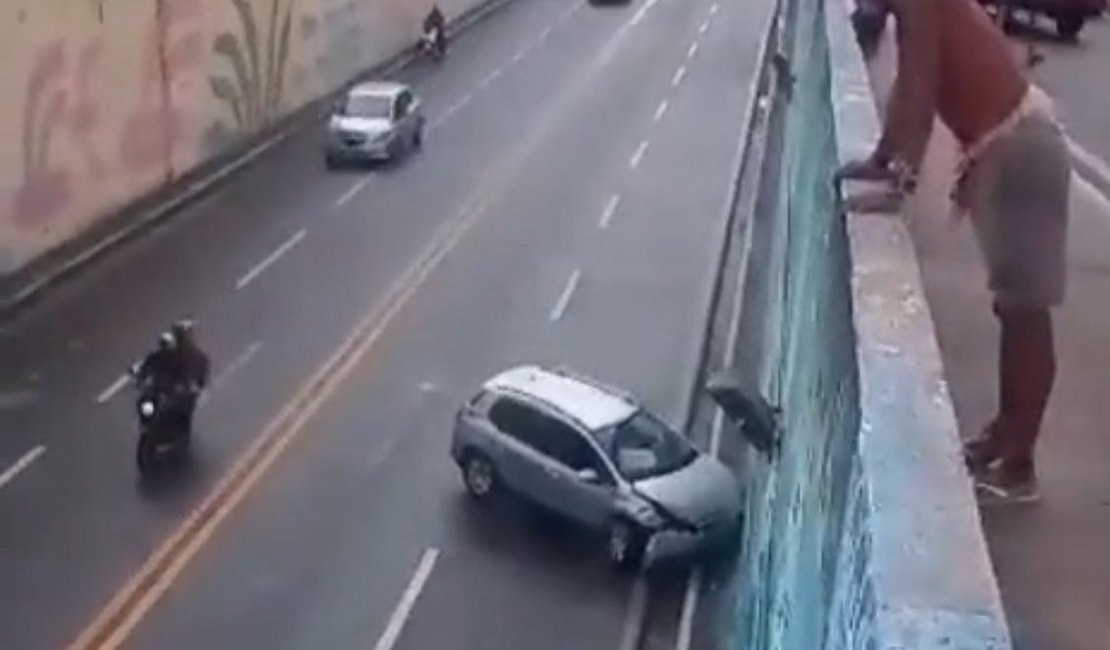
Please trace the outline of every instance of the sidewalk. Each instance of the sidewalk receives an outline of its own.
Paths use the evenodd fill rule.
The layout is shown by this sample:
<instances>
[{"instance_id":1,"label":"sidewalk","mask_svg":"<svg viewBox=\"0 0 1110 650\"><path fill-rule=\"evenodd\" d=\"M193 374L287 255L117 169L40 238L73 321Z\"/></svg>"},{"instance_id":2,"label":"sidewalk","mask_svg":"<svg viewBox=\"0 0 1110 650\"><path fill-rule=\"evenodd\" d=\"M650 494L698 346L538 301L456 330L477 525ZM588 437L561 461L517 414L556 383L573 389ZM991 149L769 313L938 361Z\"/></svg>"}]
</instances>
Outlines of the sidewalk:
<instances>
[{"instance_id":1,"label":"sidewalk","mask_svg":"<svg viewBox=\"0 0 1110 650\"><path fill-rule=\"evenodd\" d=\"M1110 427L1101 411L1110 405L1110 202L1087 183L1075 182L1072 190L1068 298L1055 320L1060 373L1046 423L1039 455L1043 500L1037 506L983 511L983 520L1017 650L1110 650ZM907 212L962 434L972 436L991 418L996 402L997 325L991 313L984 271L970 226L948 219L948 186L956 151L951 135L943 129L933 137L920 190ZM871 69L880 97L890 81L893 50L885 43Z\"/></svg>"}]
</instances>

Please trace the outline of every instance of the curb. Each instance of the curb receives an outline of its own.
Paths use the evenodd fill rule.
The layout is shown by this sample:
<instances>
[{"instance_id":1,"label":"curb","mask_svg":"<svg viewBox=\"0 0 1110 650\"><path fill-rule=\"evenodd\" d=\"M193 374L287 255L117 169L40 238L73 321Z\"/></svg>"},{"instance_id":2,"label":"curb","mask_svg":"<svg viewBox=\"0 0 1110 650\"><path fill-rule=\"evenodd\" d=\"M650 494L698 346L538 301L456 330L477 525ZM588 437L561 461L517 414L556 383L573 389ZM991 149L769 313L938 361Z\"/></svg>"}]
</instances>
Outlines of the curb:
<instances>
[{"instance_id":1,"label":"curb","mask_svg":"<svg viewBox=\"0 0 1110 650\"><path fill-rule=\"evenodd\" d=\"M114 209L84 232L42 254L7 277L12 287L0 290L0 320L29 305L49 288L83 270L110 251L176 216L274 148L319 119L334 100L353 83L370 75L391 75L411 64L417 57L416 45L412 45L379 63L369 66L336 89L306 103L272 126L255 134L229 151L200 164L168 184L157 187ZM515 0L486 0L452 20L447 28L448 36L456 36ZM151 207L143 207L152 200L157 202ZM158 196L169 196L158 202ZM0 277L1 288L6 278Z\"/></svg>"}]
</instances>

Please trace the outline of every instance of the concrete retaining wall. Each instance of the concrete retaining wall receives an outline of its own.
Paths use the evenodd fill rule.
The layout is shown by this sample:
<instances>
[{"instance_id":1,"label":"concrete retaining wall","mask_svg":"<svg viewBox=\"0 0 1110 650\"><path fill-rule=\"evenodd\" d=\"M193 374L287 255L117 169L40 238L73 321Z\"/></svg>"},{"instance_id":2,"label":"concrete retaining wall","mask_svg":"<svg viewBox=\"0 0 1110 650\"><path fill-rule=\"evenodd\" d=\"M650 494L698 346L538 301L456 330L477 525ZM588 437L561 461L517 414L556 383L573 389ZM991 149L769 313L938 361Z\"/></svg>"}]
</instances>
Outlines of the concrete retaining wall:
<instances>
[{"instance_id":1,"label":"concrete retaining wall","mask_svg":"<svg viewBox=\"0 0 1110 650\"><path fill-rule=\"evenodd\" d=\"M177 178L309 102L337 88L357 72L386 59L414 41L431 0L0 0L0 42L4 42L4 56L0 58L0 85L8 99L0 107L0 183L0 276L20 268L37 256L87 230L106 215ZM438 0L449 20L480 4L483 0Z\"/></svg>"},{"instance_id":2,"label":"concrete retaining wall","mask_svg":"<svg viewBox=\"0 0 1110 650\"><path fill-rule=\"evenodd\" d=\"M770 232L754 238L767 242L759 283L760 309L765 318L758 377L766 395L783 409L784 441L779 457L770 460L753 453L749 459L748 510L732 648L746 650L1007 649L1010 642L970 483L960 459L957 429L910 238L899 215L843 215L831 176L840 162L869 153L879 126L862 58L854 41L845 0L787 0L788 37L783 50L797 79L785 113L775 218L760 218Z\"/></svg>"}]
</instances>

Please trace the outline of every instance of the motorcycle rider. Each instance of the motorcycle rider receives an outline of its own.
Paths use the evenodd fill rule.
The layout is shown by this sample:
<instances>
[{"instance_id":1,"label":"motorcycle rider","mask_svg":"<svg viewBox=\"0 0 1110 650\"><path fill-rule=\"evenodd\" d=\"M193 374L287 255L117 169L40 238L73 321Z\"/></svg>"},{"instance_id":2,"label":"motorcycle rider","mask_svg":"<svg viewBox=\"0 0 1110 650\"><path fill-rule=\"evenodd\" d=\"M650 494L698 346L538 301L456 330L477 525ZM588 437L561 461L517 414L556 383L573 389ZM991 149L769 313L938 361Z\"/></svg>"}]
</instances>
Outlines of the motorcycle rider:
<instances>
[{"instance_id":1,"label":"motorcycle rider","mask_svg":"<svg viewBox=\"0 0 1110 650\"><path fill-rule=\"evenodd\" d=\"M436 4L433 5L423 22L423 30L425 37L431 37L433 44L441 56L446 50L446 21L442 12Z\"/></svg>"},{"instance_id":2,"label":"motorcycle rider","mask_svg":"<svg viewBox=\"0 0 1110 650\"><path fill-rule=\"evenodd\" d=\"M170 333L174 340L174 346L179 358L186 387L183 406L187 424L191 427L191 421L193 412L200 394L207 386L209 373L209 358L197 344L193 335L193 321L186 319L182 319L172 324Z\"/></svg>"}]
</instances>

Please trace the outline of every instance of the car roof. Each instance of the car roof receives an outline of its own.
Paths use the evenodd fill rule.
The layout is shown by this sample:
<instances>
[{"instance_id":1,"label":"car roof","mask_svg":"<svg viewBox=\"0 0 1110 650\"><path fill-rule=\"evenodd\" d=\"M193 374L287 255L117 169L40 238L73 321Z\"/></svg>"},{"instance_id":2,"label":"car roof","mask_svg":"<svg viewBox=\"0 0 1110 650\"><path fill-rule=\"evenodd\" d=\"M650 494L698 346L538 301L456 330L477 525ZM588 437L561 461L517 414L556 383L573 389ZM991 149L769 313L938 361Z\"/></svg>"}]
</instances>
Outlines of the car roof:
<instances>
[{"instance_id":1,"label":"car roof","mask_svg":"<svg viewBox=\"0 0 1110 650\"><path fill-rule=\"evenodd\" d=\"M538 400L556 409L579 423L591 432L621 422L636 413L640 407L629 395L589 378L561 368L549 368L536 365L523 365L505 371L488 380L483 387L489 391L521 394Z\"/></svg>"},{"instance_id":2,"label":"car roof","mask_svg":"<svg viewBox=\"0 0 1110 650\"><path fill-rule=\"evenodd\" d=\"M399 82L385 81L368 81L356 84L349 89L348 94L354 96L393 96L407 89L406 85Z\"/></svg>"}]
</instances>

